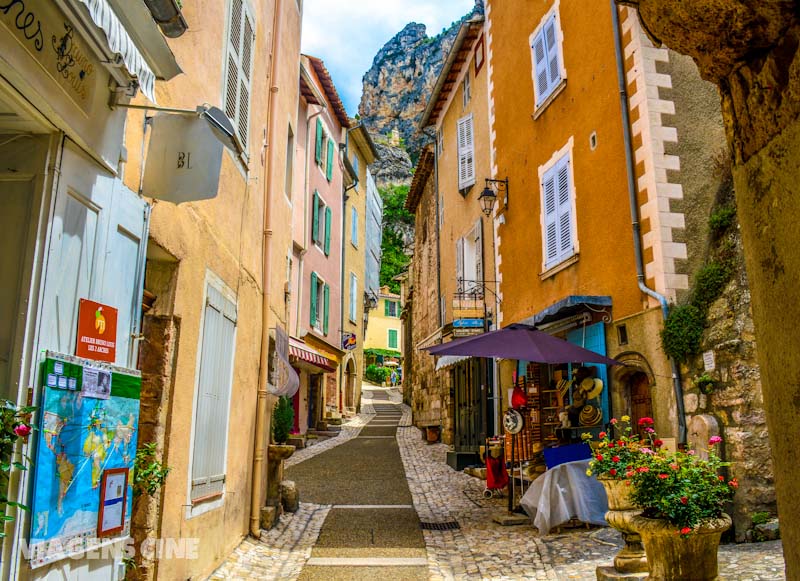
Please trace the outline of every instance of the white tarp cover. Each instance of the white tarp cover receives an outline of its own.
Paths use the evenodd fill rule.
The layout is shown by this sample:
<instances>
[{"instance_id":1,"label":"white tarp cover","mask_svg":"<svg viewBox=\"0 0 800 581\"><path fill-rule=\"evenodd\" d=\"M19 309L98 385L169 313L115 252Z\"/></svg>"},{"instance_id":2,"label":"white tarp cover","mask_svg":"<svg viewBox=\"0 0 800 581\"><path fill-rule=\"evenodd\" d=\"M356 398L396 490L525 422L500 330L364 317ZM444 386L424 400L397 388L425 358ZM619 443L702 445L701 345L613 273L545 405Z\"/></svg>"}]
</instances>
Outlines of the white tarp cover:
<instances>
[{"instance_id":1,"label":"white tarp cover","mask_svg":"<svg viewBox=\"0 0 800 581\"><path fill-rule=\"evenodd\" d=\"M589 460L581 460L562 464L548 470L533 482L522 498L520 504L532 520L540 535L547 535L551 528L567 522L574 517L585 523L607 526L604 516L608 509L606 491L596 478L587 476L586 471L589 466Z\"/></svg>"},{"instance_id":2,"label":"white tarp cover","mask_svg":"<svg viewBox=\"0 0 800 581\"><path fill-rule=\"evenodd\" d=\"M128 34L125 28L106 0L79 0L87 9L95 25L105 33L111 51L120 55L127 71L137 79L142 92L152 103L156 103L154 90L156 77Z\"/></svg>"},{"instance_id":3,"label":"white tarp cover","mask_svg":"<svg viewBox=\"0 0 800 581\"><path fill-rule=\"evenodd\" d=\"M445 355L440 357L436 364L436 371L438 371L454 365L460 362L472 358L469 356Z\"/></svg>"}]
</instances>

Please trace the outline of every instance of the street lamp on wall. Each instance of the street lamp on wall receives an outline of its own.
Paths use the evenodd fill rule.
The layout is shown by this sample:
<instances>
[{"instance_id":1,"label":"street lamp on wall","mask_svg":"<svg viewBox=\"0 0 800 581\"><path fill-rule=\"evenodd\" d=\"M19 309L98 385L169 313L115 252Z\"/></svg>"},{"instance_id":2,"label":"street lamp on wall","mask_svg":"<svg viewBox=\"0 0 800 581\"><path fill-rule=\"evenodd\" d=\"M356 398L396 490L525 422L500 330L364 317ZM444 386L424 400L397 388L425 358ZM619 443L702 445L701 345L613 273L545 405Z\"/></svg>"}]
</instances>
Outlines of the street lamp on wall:
<instances>
[{"instance_id":1,"label":"street lamp on wall","mask_svg":"<svg viewBox=\"0 0 800 581\"><path fill-rule=\"evenodd\" d=\"M484 214L488 216L491 215L498 197L498 193L504 193L504 207L508 209L508 178L501 180L485 178L485 187L478 198L483 210Z\"/></svg>"}]
</instances>

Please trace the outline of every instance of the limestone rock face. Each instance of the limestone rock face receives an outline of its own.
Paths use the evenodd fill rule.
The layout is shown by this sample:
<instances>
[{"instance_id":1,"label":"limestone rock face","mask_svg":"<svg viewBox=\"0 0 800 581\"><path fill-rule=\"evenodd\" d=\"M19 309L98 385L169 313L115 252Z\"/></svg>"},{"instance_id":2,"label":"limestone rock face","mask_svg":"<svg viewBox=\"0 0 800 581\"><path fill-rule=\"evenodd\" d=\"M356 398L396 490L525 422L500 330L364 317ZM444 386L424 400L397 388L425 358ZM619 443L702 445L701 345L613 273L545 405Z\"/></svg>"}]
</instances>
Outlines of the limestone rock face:
<instances>
[{"instance_id":1,"label":"limestone rock face","mask_svg":"<svg viewBox=\"0 0 800 581\"><path fill-rule=\"evenodd\" d=\"M412 178L412 163L408 153L405 149L376 141L375 144L380 157L377 161L370 166L370 170L377 186L381 187L392 184L410 185Z\"/></svg>"},{"instance_id":2,"label":"limestone rock face","mask_svg":"<svg viewBox=\"0 0 800 581\"><path fill-rule=\"evenodd\" d=\"M394 128L398 131L412 157L416 158L422 146L429 139L416 129L448 52L452 46L463 18L432 38L427 35L425 24L409 23L380 49L374 58L372 65L363 78L363 91L358 113L368 127L379 134L388 135ZM477 0L475 11L482 11L482 0Z\"/></svg>"}]
</instances>

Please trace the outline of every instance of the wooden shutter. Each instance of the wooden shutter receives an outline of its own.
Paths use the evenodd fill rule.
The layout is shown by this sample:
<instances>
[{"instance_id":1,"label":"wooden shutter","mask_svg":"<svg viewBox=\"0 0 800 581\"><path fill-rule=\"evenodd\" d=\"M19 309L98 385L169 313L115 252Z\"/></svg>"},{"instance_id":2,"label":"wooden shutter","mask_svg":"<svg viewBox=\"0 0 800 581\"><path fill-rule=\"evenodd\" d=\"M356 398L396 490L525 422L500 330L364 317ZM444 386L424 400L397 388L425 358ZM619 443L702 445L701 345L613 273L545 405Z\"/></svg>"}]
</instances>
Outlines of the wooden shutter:
<instances>
[{"instance_id":1,"label":"wooden shutter","mask_svg":"<svg viewBox=\"0 0 800 581\"><path fill-rule=\"evenodd\" d=\"M323 332L326 336L328 334L329 326L329 316L330 288L328 284L326 283L323 288Z\"/></svg>"},{"instance_id":2,"label":"wooden shutter","mask_svg":"<svg viewBox=\"0 0 800 581\"><path fill-rule=\"evenodd\" d=\"M358 214L357 210L354 205L351 209L351 241L357 248L358 244Z\"/></svg>"},{"instance_id":3,"label":"wooden shutter","mask_svg":"<svg viewBox=\"0 0 800 581\"><path fill-rule=\"evenodd\" d=\"M457 125L458 159L458 177L459 191L467 188L475 183L474 166L474 143L473 120L472 113L458 120Z\"/></svg>"},{"instance_id":4,"label":"wooden shutter","mask_svg":"<svg viewBox=\"0 0 800 581\"><path fill-rule=\"evenodd\" d=\"M572 255L573 251L573 239L571 231L571 212L572 208L571 199L571 190L569 180L569 164L570 158L567 156L559 162L557 167L556 186L558 201L558 234L559 244L558 249L559 259L564 259Z\"/></svg>"},{"instance_id":5,"label":"wooden shutter","mask_svg":"<svg viewBox=\"0 0 800 581\"><path fill-rule=\"evenodd\" d=\"M543 192L544 234L544 244L545 268L555 264L558 258L557 201L556 197L555 168L552 168L545 173L542 184Z\"/></svg>"},{"instance_id":6,"label":"wooden shutter","mask_svg":"<svg viewBox=\"0 0 800 581\"><path fill-rule=\"evenodd\" d=\"M231 0L231 6L229 16L229 28L226 66L225 109L226 113L233 123L236 133L242 145L246 150L249 140L249 119L250 97L252 86L253 52L255 37L253 19L247 8L246 4L241 0Z\"/></svg>"},{"instance_id":7,"label":"wooden shutter","mask_svg":"<svg viewBox=\"0 0 800 581\"><path fill-rule=\"evenodd\" d=\"M388 347L391 349L398 349L398 334L397 330L393 329L388 329Z\"/></svg>"},{"instance_id":8,"label":"wooden shutter","mask_svg":"<svg viewBox=\"0 0 800 581\"><path fill-rule=\"evenodd\" d=\"M316 124L316 132L315 155L315 160L317 165L321 165L322 161L323 135L323 126L321 120L317 117Z\"/></svg>"},{"instance_id":9,"label":"wooden shutter","mask_svg":"<svg viewBox=\"0 0 800 581\"><path fill-rule=\"evenodd\" d=\"M326 206L325 209L325 227L324 248L324 252L327 257L330 253L331 231L332 215L332 211L330 207Z\"/></svg>"},{"instance_id":10,"label":"wooden shutter","mask_svg":"<svg viewBox=\"0 0 800 581\"><path fill-rule=\"evenodd\" d=\"M327 180L330 182L332 179L333 172L334 150L334 143L332 139L328 139L327 150L326 175Z\"/></svg>"},{"instance_id":11,"label":"wooden shutter","mask_svg":"<svg viewBox=\"0 0 800 581\"><path fill-rule=\"evenodd\" d=\"M548 78L549 89L550 93L557 86L561 79L559 63L559 51L556 30L556 18L555 13L546 22L544 26L544 40L547 57L547 61L546 65Z\"/></svg>"},{"instance_id":12,"label":"wooden shutter","mask_svg":"<svg viewBox=\"0 0 800 581\"><path fill-rule=\"evenodd\" d=\"M319 233L319 214L320 198L318 192L315 190L314 192L312 206L312 242L319 242L320 238Z\"/></svg>"},{"instance_id":13,"label":"wooden shutter","mask_svg":"<svg viewBox=\"0 0 800 581\"><path fill-rule=\"evenodd\" d=\"M310 279L310 325L312 328L316 326L317 322L317 308L318 278L316 273L312 271Z\"/></svg>"},{"instance_id":14,"label":"wooden shutter","mask_svg":"<svg viewBox=\"0 0 800 581\"><path fill-rule=\"evenodd\" d=\"M464 238L459 238L456 243L456 267L457 289L457 293L463 293L465 288L464 281L465 276L464 267Z\"/></svg>"},{"instance_id":15,"label":"wooden shutter","mask_svg":"<svg viewBox=\"0 0 800 581\"><path fill-rule=\"evenodd\" d=\"M235 345L236 306L214 287L208 286L203 325L203 331L197 392L197 402L194 432L191 496L193 500L222 492L225 480L225 462L228 427L228 416Z\"/></svg>"},{"instance_id":16,"label":"wooden shutter","mask_svg":"<svg viewBox=\"0 0 800 581\"><path fill-rule=\"evenodd\" d=\"M350 291L349 312L350 318L353 322L356 320L357 310L357 279L355 274L351 272L350 275Z\"/></svg>"}]
</instances>

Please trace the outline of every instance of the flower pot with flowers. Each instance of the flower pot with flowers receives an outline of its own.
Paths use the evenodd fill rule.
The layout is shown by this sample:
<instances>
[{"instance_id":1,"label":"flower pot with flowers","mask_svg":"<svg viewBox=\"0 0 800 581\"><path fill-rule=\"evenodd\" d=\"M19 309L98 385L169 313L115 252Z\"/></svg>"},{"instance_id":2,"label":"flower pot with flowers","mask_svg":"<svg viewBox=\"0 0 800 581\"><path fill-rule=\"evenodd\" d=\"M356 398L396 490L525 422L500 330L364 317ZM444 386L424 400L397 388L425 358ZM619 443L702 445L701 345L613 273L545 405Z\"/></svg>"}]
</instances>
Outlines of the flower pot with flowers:
<instances>
[{"instance_id":1,"label":"flower pot with flowers","mask_svg":"<svg viewBox=\"0 0 800 581\"><path fill-rule=\"evenodd\" d=\"M17 445L27 440L33 429L30 422L31 413L36 409L32 407L18 407L12 402L0 399L0 519L0 538L6 537L3 529L5 524L15 519L13 510L9 512L8 508L28 510L26 505L8 499L8 488L12 473L16 470L27 470L26 465L19 460L28 459L23 457Z\"/></svg>"},{"instance_id":2,"label":"flower pot with flowers","mask_svg":"<svg viewBox=\"0 0 800 581\"><path fill-rule=\"evenodd\" d=\"M631 488L625 476L637 465L643 445L638 436L633 434L629 416L623 416L619 419L611 418L609 432L600 432L587 475L595 475L606 491L609 509L605 516L609 525L620 532L625 543L624 548L614 557L614 568L617 573L637 575L648 571L647 560L640 536L631 524L633 517L639 515L641 510L634 506L630 497ZM587 441L593 437L589 434L583 434L582 438ZM602 577L602 566L598 571L598 578Z\"/></svg>"},{"instance_id":3,"label":"flower pot with flowers","mask_svg":"<svg viewBox=\"0 0 800 581\"><path fill-rule=\"evenodd\" d=\"M721 460L715 449L722 439L716 435L709 440L708 460L698 457L693 450L672 453L643 449L644 455L628 476L632 486L631 498L634 504L642 509L642 514L633 519L632 524L641 535L645 545L651 580L667 581L691 578L700 581L718 580L717 551L722 533L731 526L731 519L724 511L724 507L732 499L738 484L736 479L727 480L719 471L730 464Z\"/></svg>"}]
</instances>

